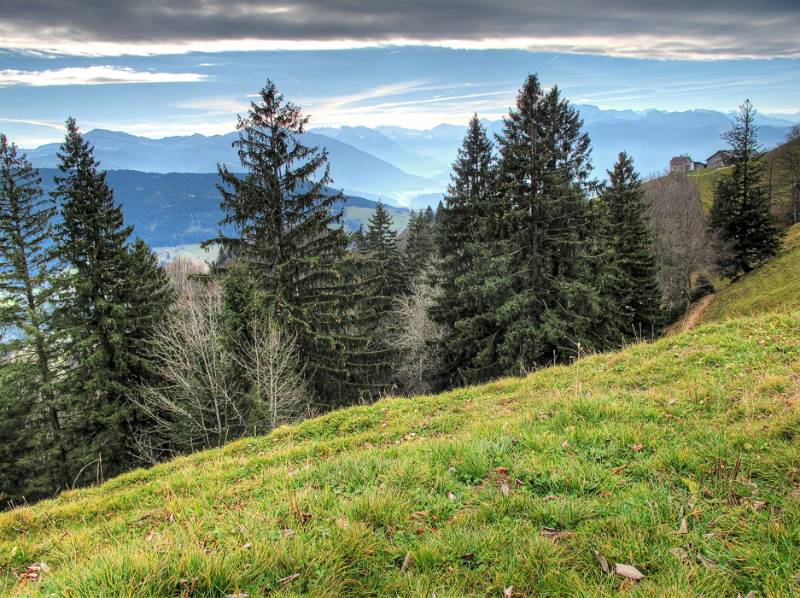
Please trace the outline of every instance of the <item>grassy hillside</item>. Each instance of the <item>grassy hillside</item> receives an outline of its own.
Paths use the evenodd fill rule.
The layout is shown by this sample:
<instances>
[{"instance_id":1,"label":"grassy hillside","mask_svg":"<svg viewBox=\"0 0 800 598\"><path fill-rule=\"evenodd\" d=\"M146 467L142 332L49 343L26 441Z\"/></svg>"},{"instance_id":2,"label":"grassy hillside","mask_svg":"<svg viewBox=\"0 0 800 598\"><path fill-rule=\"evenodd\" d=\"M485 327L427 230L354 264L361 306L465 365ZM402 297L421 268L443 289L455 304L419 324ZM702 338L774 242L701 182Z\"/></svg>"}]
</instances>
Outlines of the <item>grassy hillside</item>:
<instances>
[{"instance_id":1,"label":"grassy hillside","mask_svg":"<svg viewBox=\"0 0 800 598\"><path fill-rule=\"evenodd\" d=\"M800 309L800 223L787 230L782 253L763 266L736 282L726 286L717 293L714 301L704 313L703 321L711 322L739 316L743 316L780 310L784 311Z\"/></svg>"},{"instance_id":2,"label":"grassy hillside","mask_svg":"<svg viewBox=\"0 0 800 598\"><path fill-rule=\"evenodd\" d=\"M432 397L385 400L369 406L346 409L275 432L122 476L99 487L65 493L58 499L0 514L0 594L92 596L242 596L339 595L502 596L506 587L512 595L615 595L624 587L634 596L746 595L798 595L800 535L800 313L728 321L616 353L589 357L571 365ZM595 550L611 564L633 565L645 576L638 583L601 569Z\"/></svg>"},{"instance_id":3,"label":"grassy hillside","mask_svg":"<svg viewBox=\"0 0 800 598\"><path fill-rule=\"evenodd\" d=\"M722 176L728 174L731 170L730 166L721 168L696 170L689 173L690 179L694 181L700 194L701 203L706 211L710 212L713 204L714 190L716 185L716 181Z\"/></svg>"}]
</instances>

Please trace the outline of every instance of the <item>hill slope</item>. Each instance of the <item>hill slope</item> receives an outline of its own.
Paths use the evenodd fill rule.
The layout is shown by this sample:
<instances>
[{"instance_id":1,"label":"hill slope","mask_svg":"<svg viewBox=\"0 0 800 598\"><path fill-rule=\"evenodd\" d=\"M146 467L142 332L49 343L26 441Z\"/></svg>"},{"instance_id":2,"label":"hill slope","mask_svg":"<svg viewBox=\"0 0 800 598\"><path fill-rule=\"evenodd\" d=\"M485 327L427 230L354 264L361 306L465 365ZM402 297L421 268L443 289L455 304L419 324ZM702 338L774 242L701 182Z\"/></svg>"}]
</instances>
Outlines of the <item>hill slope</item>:
<instances>
[{"instance_id":1,"label":"hill slope","mask_svg":"<svg viewBox=\"0 0 800 598\"><path fill-rule=\"evenodd\" d=\"M615 353L590 357L571 366L545 369L523 379L509 379L437 396L391 400L335 412L299 425L119 477L99 487L65 493L58 499L0 514L0 593L15 595L141 596L310 595L501 595L511 585L516 595L612 595L632 582L602 571L593 551L614 562L636 566L645 577L630 589L632 595L743 595L754 589L762 596L800 593L796 557L800 550L800 316L788 315L736 320ZM28 565L47 564L38 581L18 579Z\"/></svg>"},{"instance_id":2,"label":"hill slope","mask_svg":"<svg viewBox=\"0 0 800 598\"><path fill-rule=\"evenodd\" d=\"M741 279L723 288L717 293L713 302L704 313L702 321L711 322L737 317L776 311L788 311L800 309L800 223L790 228L786 233L783 251L764 265Z\"/></svg>"}]
</instances>

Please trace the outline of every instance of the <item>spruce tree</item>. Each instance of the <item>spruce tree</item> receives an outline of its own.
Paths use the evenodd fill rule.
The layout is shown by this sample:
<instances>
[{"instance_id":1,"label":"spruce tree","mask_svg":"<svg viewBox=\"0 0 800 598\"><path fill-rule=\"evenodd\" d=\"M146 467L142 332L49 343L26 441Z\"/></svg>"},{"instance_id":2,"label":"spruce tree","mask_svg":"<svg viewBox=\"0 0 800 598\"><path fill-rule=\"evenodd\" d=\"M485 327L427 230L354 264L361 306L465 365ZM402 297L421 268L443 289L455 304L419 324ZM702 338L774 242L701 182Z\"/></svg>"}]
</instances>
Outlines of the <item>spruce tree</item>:
<instances>
[{"instance_id":1,"label":"spruce tree","mask_svg":"<svg viewBox=\"0 0 800 598\"><path fill-rule=\"evenodd\" d=\"M494 310L498 302L496 290L505 286L492 274L491 267L497 265L496 254L502 240L495 235L495 168L492 144L476 114L470 121L466 135L453 167L452 179L442 207L438 213L438 251L440 258L437 278L440 288L432 312L433 320L444 327L438 353L440 358L440 379L437 385L444 387L486 379L496 374L496 356L494 350Z\"/></svg>"},{"instance_id":2,"label":"spruce tree","mask_svg":"<svg viewBox=\"0 0 800 598\"><path fill-rule=\"evenodd\" d=\"M40 178L24 155L20 155L15 145L9 143L5 135L0 134L0 291L3 297L0 307L0 326L13 331L12 340L6 344L5 350L19 361L30 363L27 376L15 376L16 381L25 380L30 385L23 392L6 398L21 403L34 397L25 424L14 433L35 437L35 459L42 460L45 479L40 490L54 489L68 484L66 454L59 405L54 387L56 380L54 355L57 351L51 319L53 294L57 291L54 261L49 247L53 234L55 207L51 199L42 194ZM33 419L31 413L47 413L45 421ZM14 368L17 373L26 366L19 364ZM34 468L30 466L30 477L34 479Z\"/></svg>"},{"instance_id":3,"label":"spruce tree","mask_svg":"<svg viewBox=\"0 0 800 598\"><path fill-rule=\"evenodd\" d=\"M96 459L102 459L102 470L105 476L120 472L132 464L131 453L135 443L138 428L145 420L132 400L139 386L152 374L146 344L151 326L162 317L170 298L166 278L159 268L153 255L142 241L131 247L128 240L133 228L125 225L123 217L90 146L83 138L74 119L67 120L67 135L59 154L60 162L54 197L60 201L62 218L57 237L57 252L65 267L68 288L62 293L56 312L57 323L66 338L65 358L68 368L61 391L67 396L71 445L70 459L77 469Z\"/></svg>"},{"instance_id":4,"label":"spruce tree","mask_svg":"<svg viewBox=\"0 0 800 598\"><path fill-rule=\"evenodd\" d=\"M623 151L609 173L610 186L606 188L599 202L611 276L610 293L611 309L618 319L616 326L622 337L635 338L654 335L659 325L660 317L660 290L658 280L658 266L654 251L654 243L647 217L647 211L640 179L629 156Z\"/></svg>"},{"instance_id":5,"label":"spruce tree","mask_svg":"<svg viewBox=\"0 0 800 598\"><path fill-rule=\"evenodd\" d=\"M331 182L326 151L305 145L302 138L308 120L294 104L285 101L272 81L268 81L246 115L238 121L239 139L234 142L245 174L232 173L225 165L220 167L223 218L220 225L233 227L235 234L219 236L218 240L236 255L254 278L260 290L265 312L290 334L297 335L300 359L312 376L313 388L326 407L356 402L366 395L373 396L383 390L392 364L389 354L370 348L369 330L375 325L373 311L362 308L368 291L361 275L359 258L347 252L349 239L341 225L341 195L326 194L326 187Z\"/></svg>"},{"instance_id":6,"label":"spruce tree","mask_svg":"<svg viewBox=\"0 0 800 598\"><path fill-rule=\"evenodd\" d=\"M368 222L367 230L364 235L363 248L366 254L369 264L367 275L372 296L385 302L385 310L388 314L395 299L409 289L404 264L397 246L396 234L393 229L392 217L380 201Z\"/></svg>"},{"instance_id":7,"label":"spruce tree","mask_svg":"<svg viewBox=\"0 0 800 598\"><path fill-rule=\"evenodd\" d=\"M432 263L436 254L435 227L435 216L433 210L429 207L424 210L416 211L412 210L407 227L407 236L405 249L407 270L410 280L417 279L425 274Z\"/></svg>"},{"instance_id":8,"label":"spruce tree","mask_svg":"<svg viewBox=\"0 0 800 598\"><path fill-rule=\"evenodd\" d=\"M502 209L507 210L499 224L507 230L508 240L507 266L512 292L501 308L495 311L499 360L503 371L510 374L574 356L589 343L594 322L602 311L602 299L593 281L592 262L587 252L591 226L588 196L590 165L589 137L581 131L582 123L576 110L563 100L557 87L545 92L535 75L530 75L517 96L516 106L505 120L502 134L498 139L500 153L498 187Z\"/></svg>"},{"instance_id":9,"label":"spruce tree","mask_svg":"<svg viewBox=\"0 0 800 598\"><path fill-rule=\"evenodd\" d=\"M737 277L750 271L778 252L780 248L780 235L771 212L768 190L763 181L763 165L760 159L761 150L757 138L757 128L755 124L756 110L747 99L740 107L734 124L724 137L731 147L731 173L718 180L715 188L711 219L711 225L718 243L718 265L725 275Z\"/></svg>"}]
</instances>

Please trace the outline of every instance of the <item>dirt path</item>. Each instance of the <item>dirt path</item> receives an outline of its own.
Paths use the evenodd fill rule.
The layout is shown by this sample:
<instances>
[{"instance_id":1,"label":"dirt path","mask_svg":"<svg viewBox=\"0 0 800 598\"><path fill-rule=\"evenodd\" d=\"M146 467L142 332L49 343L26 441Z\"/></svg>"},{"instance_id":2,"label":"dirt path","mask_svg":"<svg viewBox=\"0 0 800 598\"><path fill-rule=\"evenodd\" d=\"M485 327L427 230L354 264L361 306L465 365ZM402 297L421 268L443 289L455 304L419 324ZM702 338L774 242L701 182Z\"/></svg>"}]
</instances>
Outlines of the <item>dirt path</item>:
<instances>
[{"instance_id":1,"label":"dirt path","mask_svg":"<svg viewBox=\"0 0 800 598\"><path fill-rule=\"evenodd\" d=\"M706 310L713 302L716 295L712 293L704 297L699 301L689 306L686 314L684 317L668 327L669 334L675 334L692 329L701 323L702 318Z\"/></svg>"}]
</instances>

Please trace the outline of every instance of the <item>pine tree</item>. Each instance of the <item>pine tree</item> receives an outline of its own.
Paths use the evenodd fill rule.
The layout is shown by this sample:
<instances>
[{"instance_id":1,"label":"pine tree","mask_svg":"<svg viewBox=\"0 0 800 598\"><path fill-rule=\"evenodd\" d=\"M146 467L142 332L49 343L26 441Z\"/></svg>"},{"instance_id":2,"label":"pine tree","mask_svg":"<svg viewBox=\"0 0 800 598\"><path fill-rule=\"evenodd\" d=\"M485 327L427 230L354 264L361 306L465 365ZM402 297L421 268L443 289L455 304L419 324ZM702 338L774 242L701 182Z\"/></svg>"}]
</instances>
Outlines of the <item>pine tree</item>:
<instances>
[{"instance_id":1,"label":"pine tree","mask_svg":"<svg viewBox=\"0 0 800 598\"><path fill-rule=\"evenodd\" d=\"M379 202L368 223L368 227L364 237L363 247L370 264L368 270L369 284L372 296L380 298L385 302L385 312L389 311L394 300L400 295L408 291L408 286L404 263L398 249L391 216L383 204Z\"/></svg>"},{"instance_id":2,"label":"pine tree","mask_svg":"<svg viewBox=\"0 0 800 598\"><path fill-rule=\"evenodd\" d=\"M56 277L52 255L47 245L53 236L53 220L56 209L51 200L42 194L40 178L24 155L20 155L15 145L9 143L5 135L0 134L0 288L3 298L0 308L0 326L15 330L15 336L5 347L6 351L16 354L16 359L30 363L29 376L16 376L15 381L26 380L30 386L15 398L20 402L35 396L32 412L47 413L46 423L29 419L15 433L36 436L36 457L44 462L45 474L54 488L68 484L66 455L61 419L55 391L56 375L54 365L55 339L51 324L52 298L57 288L54 284ZM46 426L41 430L37 428L40 423ZM30 476L35 477L31 466ZM24 366L18 365L17 372Z\"/></svg>"},{"instance_id":3,"label":"pine tree","mask_svg":"<svg viewBox=\"0 0 800 598\"><path fill-rule=\"evenodd\" d=\"M761 151L757 140L756 111L748 99L741 106L733 127L724 136L731 147L730 163L732 167L730 174L720 179L715 186L711 223L718 242L718 265L723 273L732 277L737 277L752 270L769 258L777 254L780 248L780 235L770 210L770 202L767 188L763 181L763 163L759 160Z\"/></svg>"},{"instance_id":4,"label":"pine tree","mask_svg":"<svg viewBox=\"0 0 800 598\"><path fill-rule=\"evenodd\" d=\"M425 275L436 254L435 227L435 216L433 210L429 207L421 211L412 210L407 227L407 237L405 249L407 270L409 279L413 280Z\"/></svg>"},{"instance_id":5,"label":"pine tree","mask_svg":"<svg viewBox=\"0 0 800 598\"><path fill-rule=\"evenodd\" d=\"M495 256L502 240L495 236L495 180L496 176L492 144L476 114L469 123L468 130L453 167L452 181L445 197L445 202L438 214L438 250L440 261L437 278L440 288L432 312L434 321L442 325L444 330L439 349L441 376L438 386L444 387L486 379L496 374L496 356L494 352L494 319L493 308L497 307L497 283L502 281L491 275L491 266L499 264Z\"/></svg>"},{"instance_id":6,"label":"pine tree","mask_svg":"<svg viewBox=\"0 0 800 598\"><path fill-rule=\"evenodd\" d=\"M591 229L588 194L590 167L589 137L581 131L582 123L576 110L563 100L557 86L545 93L535 75L530 75L520 90L515 107L505 120L503 134L498 138L500 153L498 188L502 208L507 211L500 224L508 231L508 274L513 293L495 314L499 331L497 335L499 360L504 372L511 374L550 362L574 357L589 342L593 323L602 311L602 298L593 282L592 262L586 251Z\"/></svg>"},{"instance_id":7,"label":"pine tree","mask_svg":"<svg viewBox=\"0 0 800 598\"><path fill-rule=\"evenodd\" d=\"M232 173L225 165L220 167L223 219L220 225L234 227L234 235L221 235L217 241L230 248L255 279L265 305L264 309L288 334L297 335L300 360L312 374L313 388L326 407L359 401L364 395L377 395L384 387L391 364L388 354L370 349L368 332L374 325L374 312L362 308L367 296L358 258L346 252L350 240L340 224L341 212L335 211L343 197L326 193L326 186L331 182L326 151L304 145L302 137L308 120L295 105L285 101L272 81L268 81L244 118L238 124L239 138L235 143L245 175Z\"/></svg>"},{"instance_id":8,"label":"pine tree","mask_svg":"<svg viewBox=\"0 0 800 598\"><path fill-rule=\"evenodd\" d=\"M62 218L57 237L57 251L67 271L68 289L62 295L56 312L57 322L66 339L65 355L69 368L61 390L69 399L71 460L77 469L96 459L102 459L102 470L105 475L117 473L131 466L130 452L135 443L137 428L144 419L132 400L140 384L150 376L151 369L145 343L151 326L162 317L170 298L166 278L146 245L140 241L132 248L127 241L133 229L124 224L123 215L90 146L83 138L74 119L67 120L67 135L59 154L61 175L56 178L55 198L60 201Z\"/></svg>"},{"instance_id":9,"label":"pine tree","mask_svg":"<svg viewBox=\"0 0 800 598\"><path fill-rule=\"evenodd\" d=\"M629 156L623 151L609 173L610 185L603 193L599 203L612 276L610 287L611 308L618 319L616 326L622 336L634 338L654 335L660 322L660 290L658 280L658 266L654 251L654 242L647 219L646 206L640 179Z\"/></svg>"}]
</instances>

